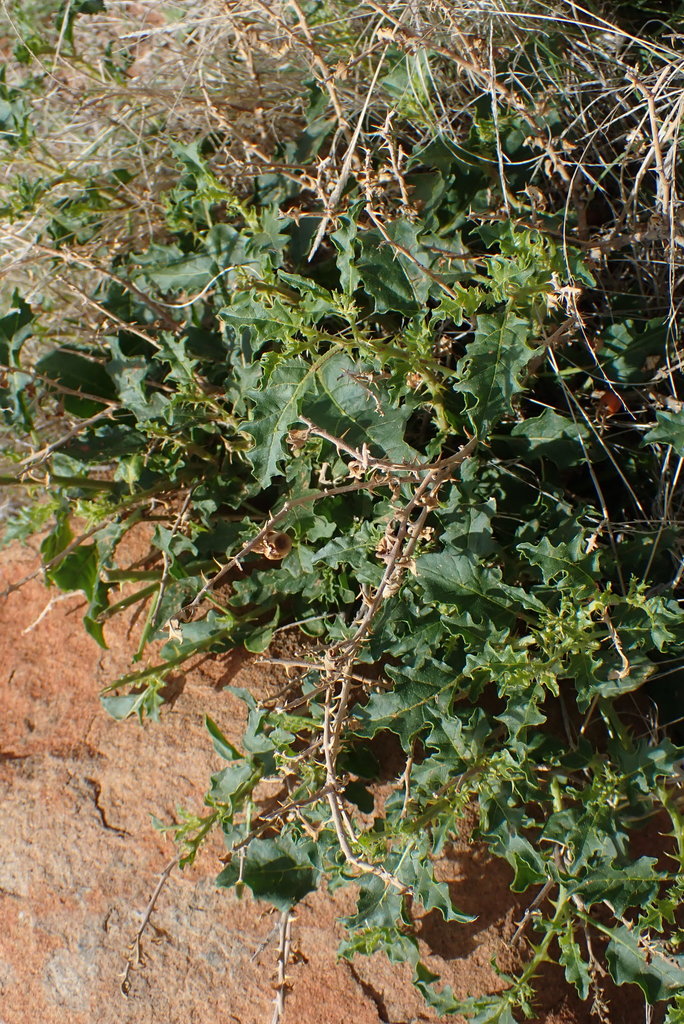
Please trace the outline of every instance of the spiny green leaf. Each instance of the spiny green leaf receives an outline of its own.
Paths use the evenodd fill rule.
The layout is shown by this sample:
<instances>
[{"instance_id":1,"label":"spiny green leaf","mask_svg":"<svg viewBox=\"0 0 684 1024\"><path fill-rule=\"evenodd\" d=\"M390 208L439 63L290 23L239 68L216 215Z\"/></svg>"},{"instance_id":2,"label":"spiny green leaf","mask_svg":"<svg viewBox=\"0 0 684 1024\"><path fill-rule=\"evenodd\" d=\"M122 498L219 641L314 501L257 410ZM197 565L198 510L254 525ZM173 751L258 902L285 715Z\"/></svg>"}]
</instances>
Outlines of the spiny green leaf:
<instances>
[{"instance_id":1,"label":"spiny green leaf","mask_svg":"<svg viewBox=\"0 0 684 1024\"><path fill-rule=\"evenodd\" d=\"M270 285L263 285L269 299L260 298L254 289L237 293L230 306L225 307L218 312L223 323L236 330L241 330L253 337L253 346L256 351L269 342L292 338L301 324L302 319L292 300L280 294L276 288Z\"/></svg>"},{"instance_id":2,"label":"spiny green leaf","mask_svg":"<svg viewBox=\"0 0 684 1024\"><path fill-rule=\"evenodd\" d=\"M532 885L543 885L547 879L547 874L545 861L540 851L521 835L511 835L506 845L505 857L514 869L515 874L511 887L514 892L523 892Z\"/></svg>"},{"instance_id":3,"label":"spiny green leaf","mask_svg":"<svg viewBox=\"0 0 684 1024\"><path fill-rule=\"evenodd\" d=\"M431 283L428 276L408 258L389 244L378 231L372 230L359 235L360 255L357 264L358 271L367 290L374 298L376 313L395 311L412 317L425 308ZM415 258L420 265L426 257L417 241L416 227L404 221L396 221L386 226L387 233L404 248L415 253Z\"/></svg>"},{"instance_id":4,"label":"spiny green leaf","mask_svg":"<svg viewBox=\"0 0 684 1024\"><path fill-rule=\"evenodd\" d=\"M414 968L413 984L420 991L428 1006L432 1007L440 1016L457 1013L463 1008L461 1003L456 999L452 990L449 986L444 986L439 992L435 987L435 982L439 981L439 976L433 972L421 962L417 962ZM512 1024L516 1022L511 1018Z\"/></svg>"},{"instance_id":5,"label":"spiny green leaf","mask_svg":"<svg viewBox=\"0 0 684 1024\"><path fill-rule=\"evenodd\" d=\"M450 606L460 612L467 612L474 620L491 621L497 625L512 624L516 616L525 610L545 614L546 608L537 598L521 589L503 583L501 572L498 568L487 568L467 553L457 554L445 551L440 553L423 555L416 560L418 581L427 600L434 601Z\"/></svg>"},{"instance_id":6,"label":"spiny green leaf","mask_svg":"<svg viewBox=\"0 0 684 1024\"><path fill-rule=\"evenodd\" d=\"M124 720L136 713L141 724L146 713L152 721L159 721L159 711L164 702L159 690L163 683L159 678L153 678L137 692L126 695L116 696L102 696L100 700L103 707L117 721Z\"/></svg>"},{"instance_id":7,"label":"spiny green leaf","mask_svg":"<svg viewBox=\"0 0 684 1024\"><path fill-rule=\"evenodd\" d=\"M169 406L168 398L150 387L148 359L142 356L125 356L118 339L111 338L109 346L112 356L106 367L106 371L114 385L119 398L123 406L131 411L137 420L143 423L156 418L164 416Z\"/></svg>"},{"instance_id":8,"label":"spiny green leaf","mask_svg":"<svg viewBox=\"0 0 684 1024\"><path fill-rule=\"evenodd\" d=\"M428 708L435 696L434 686L416 681L395 684L391 692L380 694L372 694L366 706L358 709L356 716L360 724L359 735L371 737L384 729L388 729L400 736L404 749L409 750L414 737L420 733L430 721Z\"/></svg>"},{"instance_id":9,"label":"spiny green leaf","mask_svg":"<svg viewBox=\"0 0 684 1024\"><path fill-rule=\"evenodd\" d=\"M612 976L617 984L633 983L639 986L650 1004L666 998L684 989L684 958L670 955L663 950L660 943L646 936L639 936L635 930L624 926L610 931L611 939L606 950L606 959Z\"/></svg>"},{"instance_id":10,"label":"spiny green leaf","mask_svg":"<svg viewBox=\"0 0 684 1024\"><path fill-rule=\"evenodd\" d=\"M311 367L302 361L288 360L279 364L267 380L263 382L260 390L249 392L254 404L249 421L242 424L240 429L254 438L254 446L248 454L256 479L261 487L266 487L278 472L286 453L283 446L285 436L298 418L302 399L307 390L313 387L315 373L319 365L328 357L324 356Z\"/></svg>"},{"instance_id":11,"label":"spiny green leaf","mask_svg":"<svg viewBox=\"0 0 684 1024\"><path fill-rule=\"evenodd\" d=\"M684 456L684 412L680 411L676 412L656 411L657 426L643 436L643 444L663 443L671 446L677 455Z\"/></svg>"},{"instance_id":12,"label":"spiny green leaf","mask_svg":"<svg viewBox=\"0 0 684 1024\"><path fill-rule=\"evenodd\" d=\"M588 966L583 957L579 946L574 936L573 926L571 922L567 922L565 929L558 934L558 941L560 949L559 963L565 968L565 977L569 983L574 984L581 999L586 1001L591 983L591 977Z\"/></svg>"},{"instance_id":13,"label":"spiny green leaf","mask_svg":"<svg viewBox=\"0 0 684 1024\"><path fill-rule=\"evenodd\" d=\"M217 269L212 257L205 252L186 253L177 245L157 245L153 243L145 252L133 257L136 265L130 269L132 280L141 288L145 287L149 281L159 293L170 294L186 291L191 293L200 290L214 275Z\"/></svg>"},{"instance_id":14,"label":"spiny green leaf","mask_svg":"<svg viewBox=\"0 0 684 1024\"><path fill-rule=\"evenodd\" d=\"M414 405L406 400L400 408L393 408L390 404L385 390L377 380L366 383L364 378L369 367L351 359L345 353L337 353L323 363L316 374L316 397L306 396L304 407L307 417L336 437L343 437L346 443L359 449L365 444L369 447L371 454L398 462L418 460L418 453L403 440L406 424Z\"/></svg>"},{"instance_id":15,"label":"spiny green leaf","mask_svg":"<svg viewBox=\"0 0 684 1024\"><path fill-rule=\"evenodd\" d=\"M534 459L546 458L560 466L576 466L585 456L586 445L591 437L591 432L585 424L560 415L552 409L547 408L538 416L528 418L514 426L511 432L511 438L520 439L521 447L527 458Z\"/></svg>"},{"instance_id":16,"label":"spiny green leaf","mask_svg":"<svg viewBox=\"0 0 684 1024\"><path fill-rule=\"evenodd\" d=\"M356 955L371 955L378 952L384 952L387 956L391 963L415 963L418 957L418 942L415 936L402 932L396 927L388 926L386 927L374 927L356 928L340 944L338 948L338 956L350 960Z\"/></svg>"},{"instance_id":17,"label":"spiny green leaf","mask_svg":"<svg viewBox=\"0 0 684 1024\"><path fill-rule=\"evenodd\" d=\"M205 715L205 725L212 739L214 748L219 755L226 760L236 760L242 757L240 752L224 735L217 725L210 716Z\"/></svg>"},{"instance_id":18,"label":"spiny green leaf","mask_svg":"<svg viewBox=\"0 0 684 1024\"><path fill-rule=\"evenodd\" d=\"M317 887L320 872L316 844L309 840L281 836L275 839L253 839L247 848L243 860L236 856L218 876L217 883L220 887L231 888L240 882L248 886L256 899L267 901L282 911L288 910Z\"/></svg>"},{"instance_id":19,"label":"spiny green leaf","mask_svg":"<svg viewBox=\"0 0 684 1024\"><path fill-rule=\"evenodd\" d=\"M219 803L229 805L233 811L240 807L244 802L245 798L250 794L261 777L261 770L252 763L242 760L230 765L211 777L212 784L207 796L209 804Z\"/></svg>"},{"instance_id":20,"label":"spiny green leaf","mask_svg":"<svg viewBox=\"0 0 684 1024\"><path fill-rule=\"evenodd\" d=\"M389 668L387 673L395 678L395 685L388 692L372 694L367 703L356 710L360 735L370 737L387 728L400 736L404 749L409 750L414 737L426 728L435 725L435 718L445 711L451 701L458 682L458 674L446 666L429 664L406 672Z\"/></svg>"},{"instance_id":21,"label":"spiny green leaf","mask_svg":"<svg viewBox=\"0 0 684 1024\"><path fill-rule=\"evenodd\" d=\"M522 374L535 352L529 345L532 334L530 323L512 313L478 315L474 339L468 345L465 356L459 363L457 368L459 379L453 386L454 390L465 395L469 420L478 437L485 436L491 427L511 411L513 398L523 390Z\"/></svg>"},{"instance_id":22,"label":"spiny green leaf","mask_svg":"<svg viewBox=\"0 0 684 1024\"><path fill-rule=\"evenodd\" d=\"M376 875L365 874L359 881L359 894L356 913L342 919L342 923L349 929L364 928L394 928L402 923L408 924L405 906L405 897L394 887Z\"/></svg>"},{"instance_id":23,"label":"spiny green leaf","mask_svg":"<svg viewBox=\"0 0 684 1024\"><path fill-rule=\"evenodd\" d=\"M456 909L452 904L447 883L435 881L433 865L428 856L427 842L423 841L403 859L397 873L400 880L409 886L426 911L438 910L445 921L470 922L475 920L475 916L464 913Z\"/></svg>"},{"instance_id":24,"label":"spiny green leaf","mask_svg":"<svg viewBox=\"0 0 684 1024\"><path fill-rule=\"evenodd\" d=\"M654 858L642 857L630 864L592 864L588 872L582 872L582 878L564 882L571 893L580 895L584 904L588 907L600 902L604 901L612 907L617 917L622 917L628 908L645 906L657 893L664 875L656 869L656 862Z\"/></svg>"},{"instance_id":25,"label":"spiny green leaf","mask_svg":"<svg viewBox=\"0 0 684 1024\"><path fill-rule=\"evenodd\" d=\"M340 275L340 282L345 295L350 296L355 292L360 280L360 275L356 265L355 252L355 240L357 236L357 224L354 215L338 215L338 228L329 236L337 250L337 268Z\"/></svg>"},{"instance_id":26,"label":"spiny green leaf","mask_svg":"<svg viewBox=\"0 0 684 1024\"><path fill-rule=\"evenodd\" d=\"M531 564L539 566L542 571L545 584L555 580L558 586L573 585L577 590L572 593L578 595L573 599L577 600L580 594L590 594L597 591L597 571L599 552L586 553L587 539L582 531L576 531L574 537L556 544L547 536L543 536L536 544L525 543L519 544L517 550L523 554Z\"/></svg>"}]
</instances>

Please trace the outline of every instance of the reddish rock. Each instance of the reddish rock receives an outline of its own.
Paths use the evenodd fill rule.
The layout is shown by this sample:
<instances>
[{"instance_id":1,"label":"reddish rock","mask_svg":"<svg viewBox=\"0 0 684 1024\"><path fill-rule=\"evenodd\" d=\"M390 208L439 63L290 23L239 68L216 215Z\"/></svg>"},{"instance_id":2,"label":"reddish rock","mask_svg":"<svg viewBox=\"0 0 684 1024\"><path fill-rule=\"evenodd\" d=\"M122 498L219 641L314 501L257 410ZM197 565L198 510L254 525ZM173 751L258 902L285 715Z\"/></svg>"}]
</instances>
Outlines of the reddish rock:
<instances>
[{"instance_id":1,"label":"reddish rock","mask_svg":"<svg viewBox=\"0 0 684 1024\"><path fill-rule=\"evenodd\" d=\"M179 680L179 696L157 723L113 722L99 704L100 687L128 669L135 638L130 618L109 623L109 651L102 652L82 630L82 600L75 594L49 605L55 594L35 578L0 602L0 795L3 827L0 831L0 1024L267 1024L271 1020L279 918L260 903L215 889L221 845L217 836L191 869L173 871L161 894L143 940L144 963L131 972L128 998L120 988L129 948L158 878L175 849L151 825L150 814L171 821L180 805L199 812L209 776L221 766L202 723L207 712L233 741L239 743L243 704L221 689L229 680L262 696L283 683L273 670L228 657L205 661ZM352 965L335 960L341 929L336 919L351 909L353 894L311 894L297 910L283 1024L367 1024L436 1021L410 984L410 969L391 965L385 957L357 958ZM451 883L457 906L480 915L474 924L456 926L431 913L419 925L427 962L460 994L478 994L502 987L490 964L494 955L503 969L515 968L518 958L507 945L526 900L510 896L507 865L488 858L480 847L457 842L439 867L440 876ZM551 1024L587 1024L592 1018L567 989L559 971L550 971L540 994L538 1020ZM12 547L0 557L0 590L31 572L37 564L35 551ZM630 1018L629 1006L620 990L620 1020ZM632 1012L641 1013L639 999L630 993Z\"/></svg>"}]
</instances>

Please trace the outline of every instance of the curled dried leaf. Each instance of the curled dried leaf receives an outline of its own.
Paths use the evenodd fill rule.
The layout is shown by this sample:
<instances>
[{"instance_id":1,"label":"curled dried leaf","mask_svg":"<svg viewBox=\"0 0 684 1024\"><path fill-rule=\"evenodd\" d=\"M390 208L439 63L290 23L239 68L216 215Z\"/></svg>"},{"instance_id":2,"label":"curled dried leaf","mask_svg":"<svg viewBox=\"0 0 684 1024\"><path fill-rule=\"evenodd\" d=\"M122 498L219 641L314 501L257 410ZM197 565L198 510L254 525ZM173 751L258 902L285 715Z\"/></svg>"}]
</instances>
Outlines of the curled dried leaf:
<instances>
[{"instance_id":1,"label":"curled dried leaf","mask_svg":"<svg viewBox=\"0 0 684 1024\"><path fill-rule=\"evenodd\" d=\"M310 428L292 428L289 432L286 438L286 442L292 451L295 453L303 449L307 443L310 433Z\"/></svg>"},{"instance_id":2,"label":"curled dried leaf","mask_svg":"<svg viewBox=\"0 0 684 1024\"><path fill-rule=\"evenodd\" d=\"M178 618L170 618L165 626L168 632L168 637L169 641L175 641L182 642L183 638L181 622Z\"/></svg>"},{"instance_id":3,"label":"curled dried leaf","mask_svg":"<svg viewBox=\"0 0 684 1024\"><path fill-rule=\"evenodd\" d=\"M395 534L388 530L379 541L376 547L376 553L379 558L384 561L387 561L396 543L397 538Z\"/></svg>"}]
</instances>

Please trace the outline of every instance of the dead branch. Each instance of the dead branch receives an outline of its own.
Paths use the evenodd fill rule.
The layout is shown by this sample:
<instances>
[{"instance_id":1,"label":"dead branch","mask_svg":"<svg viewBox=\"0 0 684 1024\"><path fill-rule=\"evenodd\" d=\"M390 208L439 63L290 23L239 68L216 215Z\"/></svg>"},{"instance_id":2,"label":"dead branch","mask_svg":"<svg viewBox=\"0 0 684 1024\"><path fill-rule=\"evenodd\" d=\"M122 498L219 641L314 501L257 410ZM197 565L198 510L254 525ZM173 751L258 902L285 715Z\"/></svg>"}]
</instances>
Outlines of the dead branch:
<instances>
[{"instance_id":1,"label":"dead branch","mask_svg":"<svg viewBox=\"0 0 684 1024\"><path fill-rule=\"evenodd\" d=\"M120 988L123 996L127 997L130 991L131 985L130 975L134 969L143 963L141 943L142 937L148 925L158 899L171 873L180 861L182 855L178 854L167 864L161 873L155 889L144 913L142 921L137 931L131 946L131 952L127 960Z\"/></svg>"},{"instance_id":2,"label":"dead branch","mask_svg":"<svg viewBox=\"0 0 684 1024\"><path fill-rule=\"evenodd\" d=\"M276 992L274 1000L274 1009L270 1024L280 1024L284 1009L285 997L287 989L286 973L291 951L291 942L292 914L291 907L282 912L279 927L279 938Z\"/></svg>"}]
</instances>

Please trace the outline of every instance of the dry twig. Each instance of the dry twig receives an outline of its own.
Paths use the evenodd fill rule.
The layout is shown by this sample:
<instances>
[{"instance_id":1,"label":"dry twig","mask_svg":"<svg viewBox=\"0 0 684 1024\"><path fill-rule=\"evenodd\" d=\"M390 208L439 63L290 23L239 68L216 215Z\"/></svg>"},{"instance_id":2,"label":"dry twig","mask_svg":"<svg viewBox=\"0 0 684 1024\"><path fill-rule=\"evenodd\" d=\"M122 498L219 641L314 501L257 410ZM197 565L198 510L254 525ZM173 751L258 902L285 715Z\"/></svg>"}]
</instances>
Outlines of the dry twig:
<instances>
[{"instance_id":1,"label":"dry twig","mask_svg":"<svg viewBox=\"0 0 684 1024\"><path fill-rule=\"evenodd\" d=\"M130 975L134 969L143 963L141 943L142 937L149 923L157 901L172 871L178 864L181 858L180 853L170 860L160 874L157 884L148 904L131 946L131 952L127 960L120 988L123 995L127 997L130 991L131 985Z\"/></svg>"},{"instance_id":2,"label":"dry twig","mask_svg":"<svg viewBox=\"0 0 684 1024\"><path fill-rule=\"evenodd\" d=\"M279 936L278 959L276 993L274 999L274 1008L270 1024L280 1024L284 1010L285 998L287 987L286 973L291 951L292 910L289 908L281 913L279 928Z\"/></svg>"}]
</instances>

